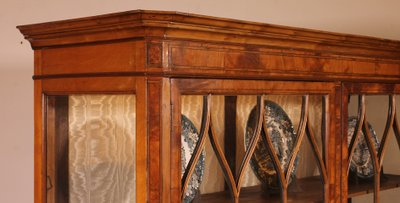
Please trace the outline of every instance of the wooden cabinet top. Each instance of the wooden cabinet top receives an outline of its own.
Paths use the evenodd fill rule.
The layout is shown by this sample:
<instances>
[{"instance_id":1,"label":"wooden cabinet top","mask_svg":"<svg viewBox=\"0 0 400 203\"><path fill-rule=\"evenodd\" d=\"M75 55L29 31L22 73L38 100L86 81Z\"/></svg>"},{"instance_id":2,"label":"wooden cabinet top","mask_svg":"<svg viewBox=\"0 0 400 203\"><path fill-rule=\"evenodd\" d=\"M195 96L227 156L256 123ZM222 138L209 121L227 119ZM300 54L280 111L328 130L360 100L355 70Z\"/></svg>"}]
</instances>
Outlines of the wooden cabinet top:
<instances>
[{"instance_id":1,"label":"wooden cabinet top","mask_svg":"<svg viewBox=\"0 0 400 203\"><path fill-rule=\"evenodd\" d=\"M400 42L396 41L377 38L335 33L250 22L176 12L134 10L132 11L75 19L29 25L17 26L35 50L43 50L42 57L67 55L68 49L72 47L77 47L79 58L87 64L73 64L84 69L94 64L88 64L86 57L91 57L88 50L81 50L85 47L95 46L98 50L103 49L105 53L99 53L107 56L107 44L119 44L121 51L129 51L136 54L127 58L119 57L120 61L126 60L126 64L118 64L119 68L115 69L110 66L104 69L89 68L82 72L69 71L65 69L59 73L55 64L43 64L43 70L35 72L36 78L58 76L68 74L112 73L119 74L123 73L187 77L243 78L254 79L264 79L271 78L295 80L348 80L400 82ZM137 43L131 47L126 43L141 42L145 44ZM116 47L110 48L109 52L118 51ZM63 50L60 54L48 50Z\"/></svg>"}]
</instances>

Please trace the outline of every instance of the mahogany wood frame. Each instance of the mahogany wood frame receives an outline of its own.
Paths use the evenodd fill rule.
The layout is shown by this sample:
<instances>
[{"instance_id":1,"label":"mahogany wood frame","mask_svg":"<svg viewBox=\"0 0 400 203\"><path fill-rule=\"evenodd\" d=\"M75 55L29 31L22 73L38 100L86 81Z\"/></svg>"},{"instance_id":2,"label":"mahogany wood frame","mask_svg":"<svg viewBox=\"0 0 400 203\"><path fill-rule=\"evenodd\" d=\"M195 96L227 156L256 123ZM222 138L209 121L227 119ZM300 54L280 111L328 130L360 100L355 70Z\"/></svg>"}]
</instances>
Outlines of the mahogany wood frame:
<instances>
[{"instance_id":1,"label":"mahogany wood frame","mask_svg":"<svg viewBox=\"0 0 400 203\"><path fill-rule=\"evenodd\" d=\"M70 83L69 79L50 79L41 81L41 86L35 85L35 89L42 87L41 91L35 94L35 98L39 97L42 101L35 101L35 106L40 104L40 108L44 114L39 117L35 116L35 123L39 122L44 124L38 129L43 132L40 135L42 141L40 145L35 145L35 167L40 167L40 170L35 169L35 184L41 184L40 188L35 187L35 202L68 202L68 185L56 183L60 179L65 183L69 183L65 178L65 171L56 170L56 168L68 168L68 161L66 160L65 153L58 152L53 154L54 150L61 150L60 146L69 144L66 138L68 135L68 105L64 104L68 102L68 94L136 94L136 115L142 119L137 119L136 124L136 183L141 186L136 189L138 202L146 201L149 182L144 174L147 174L148 163L147 162L149 156L147 152L148 143L152 140L142 135L147 131L148 124L146 121L148 116L159 116L144 107L148 106L147 93L145 93L144 83L152 83L141 77L107 77L100 80L89 78L81 78L73 81L78 83L66 87L65 84ZM51 193L47 192L49 182L48 177L55 177L52 181L50 187L54 187L56 191ZM58 162L52 160L47 163L49 157L55 160L60 159L64 160L61 167L57 167ZM59 145L51 146L48 139L53 143L57 143L58 138L64 141L58 141ZM110 84L115 85L120 88L109 87ZM90 83L80 82L81 81L90 81ZM43 174L38 178L37 173ZM64 115L55 116L60 113ZM98 84L93 86L93 82ZM66 149L65 145L61 149ZM158 102L157 99L152 101ZM36 135L35 140L38 140ZM157 105L153 103L154 107Z\"/></svg>"},{"instance_id":2,"label":"mahogany wood frame","mask_svg":"<svg viewBox=\"0 0 400 203\"><path fill-rule=\"evenodd\" d=\"M347 127L347 94L400 94L400 42L391 40L311 30L174 12L137 10L125 12L77 19L21 26L17 27L34 48L34 71L35 183L35 203L43 203L47 200L46 183L48 162L46 154L48 134L55 133L50 126L56 119L53 115L52 95L85 94L135 94L137 102L137 145L136 152L137 202L180 202L181 194L180 162L179 157L180 104L179 94L223 94L234 97L237 93L259 95L259 106L263 94L318 94L327 96L324 108L329 113L325 144L327 148L318 159L326 165L325 202L346 202L348 195L347 175L348 165L348 152L347 141L344 137ZM392 112L388 117L394 128L398 129L397 118ZM375 202L379 201L379 181L375 181ZM312 136L306 123L304 129L312 142ZM385 147L381 149L379 156L383 156ZM272 146L268 139L264 139L267 145ZM286 180L281 173L281 181ZM379 159L375 158L375 166ZM392 181L397 181L394 175Z\"/></svg>"}]
</instances>

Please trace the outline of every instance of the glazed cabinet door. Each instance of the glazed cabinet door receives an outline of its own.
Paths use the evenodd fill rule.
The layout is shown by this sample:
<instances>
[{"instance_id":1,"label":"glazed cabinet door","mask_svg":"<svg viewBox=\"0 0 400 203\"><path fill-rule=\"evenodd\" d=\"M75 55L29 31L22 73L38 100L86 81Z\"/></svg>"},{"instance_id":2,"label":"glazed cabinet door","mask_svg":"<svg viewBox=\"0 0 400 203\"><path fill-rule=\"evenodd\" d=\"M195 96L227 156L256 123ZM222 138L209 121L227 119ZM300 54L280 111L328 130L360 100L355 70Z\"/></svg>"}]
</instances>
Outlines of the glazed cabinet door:
<instances>
[{"instance_id":1,"label":"glazed cabinet door","mask_svg":"<svg viewBox=\"0 0 400 203\"><path fill-rule=\"evenodd\" d=\"M177 79L172 79L171 84L172 119L171 158L171 202L293 202L340 202L340 178L338 182L335 177L340 177L340 165L334 163L341 157L335 151L340 148L340 135L336 125L340 124L336 107L338 102L334 94L340 93L340 86L333 83L236 80Z\"/></svg>"},{"instance_id":2,"label":"glazed cabinet door","mask_svg":"<svg viewBox=\"0 0 400 203\"><path fill-rule=\"evenodd\" d=\"M399 162L400 132L400 128L398 120L398 110L400 87L398 84L359 83L345 83L343 86L343 107L342 111L343 119L343 175L343 202L397 202L400 183L400 166Z\"/></svg>"},{"instance_id":3,"label":"glazed cabinet door","mask_svg":"<svg viewBox=\"0 0 400 203\"><path fill-rule=\"evenodd\" d=\"M37 160L36 166L42 166L42 174L36 178L46 187L42 192L43 198L41 202L54 203L101 203L115 202L126 203L145 202L147 197L146 162L146 122L137 118L146 118L146 108L144 92L145 80L141 78L125 77L105 78L86 78L50 79L36 82L35 87L41 89L35 96L41 99L43 111L43 133L36 133L36 140L43 140L41 148L36 145L37 149L41 149L43 160ZM118 87L109 87L110 83Z\"/></svg>"}]
</instances>

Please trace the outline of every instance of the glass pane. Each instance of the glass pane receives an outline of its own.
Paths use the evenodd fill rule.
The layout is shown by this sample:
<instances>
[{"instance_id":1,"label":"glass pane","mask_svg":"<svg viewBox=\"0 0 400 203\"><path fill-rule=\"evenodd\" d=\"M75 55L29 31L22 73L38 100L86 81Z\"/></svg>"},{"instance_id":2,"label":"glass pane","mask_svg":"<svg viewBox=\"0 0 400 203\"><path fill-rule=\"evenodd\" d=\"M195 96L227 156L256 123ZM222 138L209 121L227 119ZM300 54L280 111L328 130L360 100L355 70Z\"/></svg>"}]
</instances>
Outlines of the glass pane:
<instances>
[{"instance_id":1,"label":"glass pane","mask_svg":"<svg viewBox=\"0 0 400 203\"><path fill-rule=\"evenodd\" d=\"M136 195L135 174L135 165L136 107L134 95L72 95L68 96L61 96L49 97L48 102L48 169L49 183L48 202L92 203L119 202L130 203L135 202Z\"/></svg>"},{"instance_id":2,"label":"glass pane","mask_svg":"<svg viewBox=\"0 0 400 203\"><path fill-rule=\"evenodd\" d=\"M380 202L395 202L400 196L395 194L400 190L392 188L398 187L400 180L400 173L398 160L400 152L398 143L393 130L393 124L389 127L386 135L385 130L387 123L388 116L392 114L389 113L390 98L389 95L364 95L365 118L364 122L368 125L368 131L364 125L357 141L353 145L355 146L350 160L348 180L349 196L353 202L374 202L374 191L375 177L380 179L379 185L380 191L378 195ZM358 121L357 112L362 109L363 105L359 105L359 102L362 101L360 95L351 95L348 107L349 112L348 127L348 142L355 138L357 123ZM373 160L364 135L369 131L370 136L375 148L373 153L378 155L378 160L382 159L383 165L377 169L373 165ZM379 157L379 151L384 145L385 150L380 153L384 156ZM361 195L359 194L372 193L367 195ZM374 173L379 172L379 175Z\"/></svg>"},{"instance_id":3,"label":"glass pane","mask_svg":"<svg viewBox=\"0 0 400 203\"><path fill-rule=\"evenodd\" d=\"M236 194L238 202L277 202L281 200L280 185L273 161L262 138L265 134L261 126L257 128L259 112L258 101L261 102L261 95L183 95L181 99L181 114L182 118L181 137L182 183L184 187L183 202L232 202L236 191L241 191ZM324 155L323 132L324 113L323 102L324 97L320 95L309 96L308 121L302 119L302 95L266 95L264 99L263 113L260 124L265 123L270 139L271 137L273 150L277 154L281 167L286 171L294 148L294 144L297 137L296 131L302 121L307 122L313 138L314 143L310 144L306 132L302 133L303 138L300 144L300 150L294 161L287 196L290 201L303 199L317 201L323 201L323 177L318 166L319 160L315 157L314 150L323 159ZM209 112L211 120L209 123L213 136L207 130L202 137L200 131L203 122L207 120L207 109L204 104L212 105ZM197 162L189 163L196 153L195 149L200 143L204 143L197 153L199 158ZM194 167L192 175L188 174L190 166ZM251 147L255 147L253 153L248 154ZM216 153L219 149L222 153Z\"/></svg>"},{"instance_id":4,"label":"glass pane","mask_svg":"<svg viewBox=\"0 0 400 203\"><path fill-rule=\"evenodd\" d=\"M224 191L224 182L223 173L219 165L208 138L208 133L206 133L204 146L202 148L192 176L188 182L184 197L182 202L191 202L200 199L200 195L208 194L217 192ZM182 121L181 132L181 148L182 176L188 167L188 165L190 160L194 154L194 150L200 139L200 132L202 123L203 105L205 101L203 96L191 95L182 96L181 117ZM213 120L219 120L218 115L223 117L223 105L221 109L221 98L212 98L212 111L216 111L213 114ZM214 123L215 131L219 143L223 142L223 136L219 136L221 132L221 127L223 127L223 123L216 122Z\"/></svg>"}]
</instances>

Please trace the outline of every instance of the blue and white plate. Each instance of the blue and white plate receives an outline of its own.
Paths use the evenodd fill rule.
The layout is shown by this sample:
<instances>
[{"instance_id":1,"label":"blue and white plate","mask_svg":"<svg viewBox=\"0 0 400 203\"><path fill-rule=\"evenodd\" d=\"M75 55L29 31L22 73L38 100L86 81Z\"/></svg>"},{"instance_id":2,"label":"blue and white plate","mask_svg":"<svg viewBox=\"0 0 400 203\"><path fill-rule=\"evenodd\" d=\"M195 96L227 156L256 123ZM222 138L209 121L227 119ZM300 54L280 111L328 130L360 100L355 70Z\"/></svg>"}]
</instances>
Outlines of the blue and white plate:
<instances>
[{"instance_id":1,"label":"blue and white plate","mask_svg":"<svg viewBox=\"0 0 400 203\"><path fill-rule=\"evenodd\" d=\"M374 171L372 161L365 138L364 139L364 134L361 130L358 141L356 144L354 152L352 158L351 156L350 170L355 173L359 177L365 179L373 177ZM358 121L357 117L352 116L348 118L348 129L347 133L348 139L348 144L350 144L353 135ZM368 127L370 132L373 139L374 145L377 150L380 144L378 139L376 133L370 124L368 122Z\"/></svg>"},{"instance_id":2,"label":"blue and white plate","mask_svg":"<svg viewBox=\"0 0 400 203\"><path fill-rule=\"evenodd\" d=\"M278 156L282 168L286 171L290 160L289 161L293 149L296 136L292 123L285 111L277 104L269 100L265 100L265 108L264 115L269 136L270 136L273 143L274 149ZM260 137L251 160L250 164L256 176L266 189L276 190L280 188L278 178L271 158L266 147L263 142L261 137ZM245 147L247 148L256 126L257 120L257 116L256 107L254 107L249 116L247 123L245 141ZM295 175L295 173L299 159L298 155L295 160L293 168L291 172L291 181Z\"/></svg>"},{"instance_id":3,"label":"blue and white plate","mask_svg":"<svg viewBox=\"0 0 400 203\"><path fill-rule=\"evenodd\" d=\"M196 145L199 139L199 133L194 125L186 116L182 115L181 120L181 157L182 177L184 173L193 154ZM189 181L187 189L186 189L183 201L185 203L190 203L196 196L199 192L199 188L201 183L204 172L205 164L205 152L206 151L202 150L194 171Z\"/></svg>"}]
</instances>

